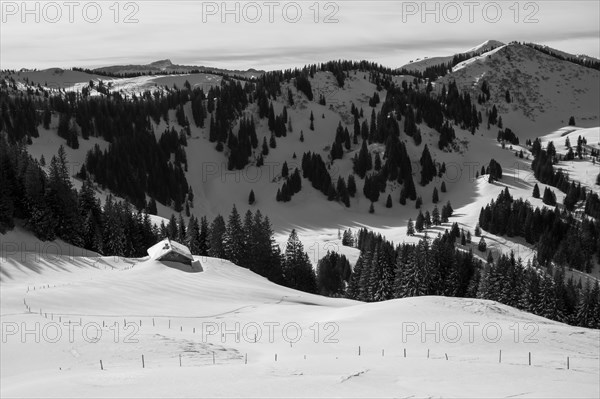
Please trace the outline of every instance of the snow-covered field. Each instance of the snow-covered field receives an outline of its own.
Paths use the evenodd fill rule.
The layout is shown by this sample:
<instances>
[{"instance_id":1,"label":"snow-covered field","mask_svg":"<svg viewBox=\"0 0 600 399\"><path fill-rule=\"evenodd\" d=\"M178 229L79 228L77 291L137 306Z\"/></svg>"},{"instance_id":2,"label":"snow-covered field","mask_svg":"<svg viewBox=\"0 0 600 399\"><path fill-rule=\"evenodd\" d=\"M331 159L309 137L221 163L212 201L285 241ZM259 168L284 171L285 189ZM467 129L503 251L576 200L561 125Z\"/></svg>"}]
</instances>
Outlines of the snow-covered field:
<instances>
[{"instance_id":1,"label":"snow-covered field","mask_svg":"<svg viewBox=\"0 0 600 399\"><path fill-rule=\"evenodd\" d=\"M154 261L67 255L35 251L35 240L19 231L3 236L1 291L2 348L1 353L1 397L213 397L217 396L284 397L487 397L599 397L599 332L553 322L490 301L436 297L411 298L371 304L316 296L277 286L247 270L220 259L200 258L205 272L187 273ZM18 241L34 251L25 252L6 245Z\"/></svg>"}]
</instances>

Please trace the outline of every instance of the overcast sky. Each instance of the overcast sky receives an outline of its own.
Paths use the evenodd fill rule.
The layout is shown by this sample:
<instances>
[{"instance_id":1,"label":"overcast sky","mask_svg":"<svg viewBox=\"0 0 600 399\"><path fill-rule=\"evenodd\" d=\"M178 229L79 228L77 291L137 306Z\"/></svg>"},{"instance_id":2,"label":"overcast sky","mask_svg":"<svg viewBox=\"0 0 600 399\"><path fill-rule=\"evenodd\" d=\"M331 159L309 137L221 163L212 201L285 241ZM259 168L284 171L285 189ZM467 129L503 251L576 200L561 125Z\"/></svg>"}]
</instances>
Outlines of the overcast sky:
<instances>
[{"instance_id":1,"label":"overcast sky","mask_svg":"<svg viewBox=\"0 0 600 399\"><path fill-rule=\"evenodd\" d=\"M82 1L28 2L25 9L20 1L2 1L0 27L0 68L96 67L116 64L147 63L167 58L177 64L198 65L236 69L279 69L335 59L347 59L376 61L390 67L398 67L412 60L426 56L448 55L467 50L488 39L510 42L514 40L541 43L572 53L600 57L600 2L596 0L586 1L485 1L427 2L424 8L422 1L285 1L227 2L225 11L222 1L122 1Z\"/></svg>"}]
</instances>

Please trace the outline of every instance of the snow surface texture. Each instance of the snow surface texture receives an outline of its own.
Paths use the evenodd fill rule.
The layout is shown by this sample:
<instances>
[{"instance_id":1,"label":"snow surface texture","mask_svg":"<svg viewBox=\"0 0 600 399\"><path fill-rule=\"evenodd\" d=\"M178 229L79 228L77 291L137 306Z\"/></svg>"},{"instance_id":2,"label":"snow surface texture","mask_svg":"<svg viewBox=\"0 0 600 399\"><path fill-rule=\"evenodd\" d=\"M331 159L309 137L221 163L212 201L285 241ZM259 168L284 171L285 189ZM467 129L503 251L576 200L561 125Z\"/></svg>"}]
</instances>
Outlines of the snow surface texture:
<instances>
[{"instance_id":1,"label":"snow surface texture","mask_svg":"<svg viewBox=\"0 0 600 399\"><path fill-rule=\"evenodd\" d=\"M491 301L436 297L420 297L371 304L316 296L277 286L247 270L220 259L202 258L205 273L184 273L148 259L132 260L91 256L75 256L19 252L2 259L0 306L3 329L0 394L4 397L310 397L510 397L599 397L599 359L598 349L599 331L563 325ZM25 235L14 232L2 237L5 243ZM34 238L25 244L34 248Z\"/></svg>"}]
</instances>

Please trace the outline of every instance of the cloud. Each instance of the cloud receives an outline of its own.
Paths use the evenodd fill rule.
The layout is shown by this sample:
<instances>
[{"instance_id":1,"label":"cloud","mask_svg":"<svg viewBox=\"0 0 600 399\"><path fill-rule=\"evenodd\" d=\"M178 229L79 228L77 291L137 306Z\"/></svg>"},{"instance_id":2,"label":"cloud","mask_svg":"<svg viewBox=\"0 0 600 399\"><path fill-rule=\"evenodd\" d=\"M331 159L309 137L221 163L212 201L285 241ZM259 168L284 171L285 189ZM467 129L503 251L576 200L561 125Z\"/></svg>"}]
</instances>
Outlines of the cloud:
<instances>
[{"instance_id":1,"label":"cloud","mask_svg":"<svg viewBox=\"0 0 600 399\"><path fill-rule=\"evenodd\" d=\"M139 23L125 24L122 20L127 14L124 9L120 9L119 22L115 24L110 2L101 2L104 17L96 24L88 23L78 16L72 25L69 21L32 23L31 17L27 24L15 17L0 25L0 68L39 67L101 66L116 63L147 63L157 59L170 58L176 63L187 64L197 63L215 67L272 69L297 66L334 59L367 59L396 68L412 59L452 54L463 51L489 39L509 42L513 40L560 44L562 50L600 57L600 30L597 16L600 11L599 2L574 2L537 1L536 23L523 23L531 13L521 2L518 17L508 8L514 3L501 1L503 16L496 24L480 13L487 1L481 2L473 21L469 23L465 8L460 21L452 24L445 15L438 15L439 23L434 22L436 15L402 15L407 2L375 1L342 1L331 3L338 7L324 9L325 2L320 2L317 14L311 2L300 2L303 17L296 23L291 23L281 12L288 2L282 1L272 23L265 8L259 23L248 23L246 15L238 15L240 22L235 22L236 15L203 15L202 2L154 1L134 3L140 5L134 16ZM338 23L324 23L328 17ZM426 6L432 9L433 1ZM423 2L414 2L420 7Z\"/></svg>"}]
</instances>

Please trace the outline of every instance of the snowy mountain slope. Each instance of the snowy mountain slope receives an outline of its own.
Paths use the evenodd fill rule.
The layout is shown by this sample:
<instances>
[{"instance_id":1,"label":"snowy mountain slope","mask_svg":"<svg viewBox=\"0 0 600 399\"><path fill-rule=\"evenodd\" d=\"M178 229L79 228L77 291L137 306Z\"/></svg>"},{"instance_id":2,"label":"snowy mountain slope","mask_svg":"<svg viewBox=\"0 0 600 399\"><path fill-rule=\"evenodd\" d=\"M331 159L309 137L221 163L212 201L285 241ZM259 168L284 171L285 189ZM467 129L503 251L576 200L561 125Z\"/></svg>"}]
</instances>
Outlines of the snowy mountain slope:
<instances>
[{"instance_id":1,"label":"snowy mountain slope","mask_svg":"<svg viewBox=\"0 0 600 399\"><path fill-rule=\"evenodd\" d=\"M212 86L220 85L222 78L221 76L208 73L194 73L170 75L164 74L148 75L126 78L115 78L78 71L51 68L46 70L34 71L10 72L4 71L0 74L0 78L13 79L24 89L28 86L40 86L46 90L55 91L62 89L66 91L75 91L79 92L84 88L89 88L89 83L93 82L96 87L90 90L90 95L101 95L96 89L101 81L112 91L117 91L125 95L139 94L148 91L162 90L166 87L170 88L174 86L182 88L187 80L193 88L200 87L206 91Z\"/></svg>"},{"instance_id":2,"label":"snowy mountain slope","mask_svg":"<svg viewBox=\"0 0 600 399\"><path fill-rule=\"evenodd\" d=\"M185 273L153 261L92 257L65 257L63 270L50 270L47 265L56 262L56 256L42 256L37 260L2 262L2 271L12 277L1 280L0 312L3 325L32 330L39 324L39 343L32 332L22 338L20 330L3 329L0 376L2 397L142 396L146 397L219 396L304 397L492 396L559 397L571 396L575 385L579 397L597 397L599 393L598 331L568 326L531 315L491 301L436 297L424 297L365 304L346 300L319 297L280 287L228 262L217 259L202 259L205 273ZM56 340L55 328L63 334ZM530 351L533 366L527 365Z\"/></svg>"},{"instance_id":3,"label":"snowy mountain slope","mask_svg":"<svg viewBox=\"0 0 600 399\"><path fill-rule=\"evenodd\" d=\"M287 161L290 171L300 166L302 154L308 151L319 153L327 161L338 122L352 131L351 104L363 109L368 121L372 109L367 103L377 88L363 72L351 71L342 90L331 72L317 72L311 82L315 97L326 96L327 105L310 102L294 86L293 82L282 84L282 92L292 91L295 104L290 107L285 96L272 100L275 113L280 114L285 104L293 129L285 137L277 138L277 148L271 148L262 168L249 165L244 171L227 170L227 150L220 154L208 140L208 124L202 129L191 124L191 136L186 149L189 167L186 177L195 194L193 214L213 219L217 214L228 215L234 203L240 212L259 209L270 217L276 232L277 242L284 243L292 227L298 229L305 248L314 264L329 250L344 252L354 261L358 256L355 250L341 246L337 229L366 227L381 233L396 243L419 240L422 236L406 237L406 226L409 218L415 219L418 212L411 201L405 207L398 204L400 186L391 183L374 206L375 214L368 214L369 202L362 193L363 181L358 179L357 197L351 200L351 207L347 208L341 203L327 201L325 196L313 188L307 179L302 180L303 189L287 203L277 202L275 196L282 183L280 174L283 163ZM489 104L497 103L505 125L515 131L523 145L527 137L543 136L564 126L572 114L579 126L597 126L598 114L598 72L578 65L551 57L525 46L510 44L470 60L435 85L437 91L444 82L455 79L460 87L473 90L474 97L479 91L471 85L484 79L490 83L492 98L488 104L479 107L484 115ZM487 130L484 124L474 135L455 126L459 151L439 151L437 144L438 133L421 124L423 143L416 147L412 138L400 133L411 159L417 192L423 199L423 211L433 209L432 190L444 181L449 191L440 194L439 208L449 200L456 212L451 221L473 232L478 220L479 211L505 187L509 187L513 196L527 199L535 206L546 206L539 200L530 197L535 181L532 173L527 148L519 147L503 149L496 139L497 127ZM112 80L114 87L150 88L155 80L164 80L164 85L181 87L188 78L192 85L220 83L220 76L192 74ZM43 153L47 162L64 141L56 135L58 117L54 117L49 131L40 130L40 138L34 139L29 151L38 159ZM418 161L426 143L435 162L446 164L448 170L445 176L424 187L418 185L420 169ZM525 260L533 254L533 248L515 239L486 236L491 250L507 252L513 250ZM593 189L597 167L589 161L562 164L572 177ZM100 139L80 140L80 150L66 149L73 174L79 170L88 149L98 142L102 149L108 147ZM493 158L503 166L505 179L490 185L485 178L476 179L475 174ZM336 160L329 171L334 182L340 176L347 178L352 172L352 158L360 147L355 145L341 160ZM244 113L255 116L259 142L270 137L267 121L257 118L257 106L253 104ZM528 109L521 100L523 96L530 96L546 106L533 109L539 114L534 122L524 114ZM168 124L163 120L153 127L158 137L169 125L181 129L176 123L175 112L171 109ZM504 102L502 88L505 82L515 100L510 105ZM158 203L158 215L168 218L174 210ZM394 82L399 85L404 81L413 82L413 76L394 76ZM250 190L256 193L256 204L249 206L247 201ZM383 151L383 145L373 144L369 147L372 153ZM391 209L384 207L388 193L394 202ZM309 129L311 111L315 117L315 131ZM429 231L430 236L450 227L446 225ZM525 152L525 160L514 156L519 148ZM190 103L184 108L188 119L192 120ZM497 43L490 42L474 48L478 50ZM597 142L591 129L589 144ZM559 203L564 195L555 189ZM378 95L384 100L387 91L383 90ZM563 94L555 94L556 87L561 87ZM557 149L562 149L561 140L555 142ZM80 87L89 80L80 77ZM300 142L300 131L304 137L304 142ZM380 104L375 107L376 112L382 108Z\"/></svg>"},{"instance_id":4,"label":"snowy mountain slope","mask_svg":"<svg viewBox=\"0 0 600 399\"><path fill-rule=\"evenodd\" d=\"M579 136L588 143L582 147L587 151L588 155L592 149L596 150L600 149L600 127L585 129L569 126L539 138L544 148L551 140L555 146L557 154L566 155L569 149L565 146L565 142L568 137L571 147L575 152ZM598 191L599 186L596 183L596 179L600 171L600 164L594 163L586 156L582 161L576 157L574 160L558 162L557 168L561 168L572 179L593 190Z\"/></svg>"},{"instance_id":5,"label":"snowy mountain slope","mask_svg":"<svg viewBox=\"0 0 600 399\"><path fill-rule=\"evenodd\" d=\"M442 84L447 84L452 81L456 82L459 88L470 91L475 99L481 92L481 84L486 81L491 89L490 105L481 108L490 108L495 103L506 127L510 127L523 142L526 138L534 138L555 130L567 124L570 116L574 116L578 127L593 127L599 124L598 108L600 110L600 88L597 83L600 79L600 71L588 68L547 55L528 46L513 43L474 58L456 66L453 72L436 81L436 90L440 90ZM510 92L511 102L507 103L505 99L506 90Z\"/></svg>"},{"instance_id":6,"label":"snowy mountain slope","mask_svg":"<svg viewBox=\"0 0 600 399\"><path fill-rule=\"evenodd\" d=\"M574 54L545 45L540 45L536 44L534 45L539 47L558 56L563 57L567 59L575 59L581 61L600 61L596 58L583 54Z\"/></svg>"},{"instance_id":7,"label":"snowy mountain slope","mask_svg":"<svg viewBox=\"0 0 600 399\"><path fill-rule=\"evenodd\" d=\"M257 77L264 73L264 71L258 71L254 69L249 69L244 71L240 70L231 70L216 68L210 68L202 66L183 65L173 64L171 60L167 59L160 60L144 65L117 65L97 68L92 71L97 72L116 74L134 74L141 73L145 74L152 73L190 73L191 71L212 72L229 75L243 76L247 78Z\"/></svg>"},{"instance_id":8,"label":"snowy mountain slope","mask_svg":"<svg viewBox=\"0 0 600 399\"><path fill-rule=\"evenodd\" d=\"M303 189L289 203L275 202L275 195L281 184L280 175L283 162L287 162L291 171L300 165L302 154L308 151L317 152L326 160L335 130L339 122L351 128L350 109L352 103L369 114L368 99L377 89L361 72L351 73L344 88L340 89L335 86L333 74L326 72L318 72L312 82L315 93L327 95L328 104L324 106L308 101L293 88L293 84L284 84L282 90L292 89L295 97L295 105L287 107L294 131L277 140L277 148L271 149L263 167L250 166L240 171L228 171L226 155L216 151L208 139L208 128L199 129L193 123L187 149L189 168L186 174L195 195L193 214L213 219L217 214L228 215L234 203L242 214L249 210L259 209L269 215L275 229L277 241L284 244L291 228L298 228L305 248L314 264L330 250L346 251L337 237L338 229L366 227L381 233L396 243L418 240L422 236L406 237L406 226L409 218L415 219L418 212L412 203L402 207L397 203L401 187L391 184L375 205L375 214L368 214L369 202L362 193L363 182L358 180L358 194L348 209L341 203L327 201L324 195L311 187L311 183L303 178ZM426 143L435 161L446 163L448 172L442 179L436 178L433 183L425 187L417 186L417 193L423 197L423 210L433 210L432 191L444 181L449 192L440 194L440 206L450 201L456 212L451 222L457 221L463 227L473 232L478 220L479 210L496 197L505 184L514 196L527 198L536 206L545 206L530 196L536 180L532 176L530 160L517 158L509 148L503 149L496 140L496 131L483 128L474 135L457 128L456 133L461 148L460 152L444 152L437 149L437 133L422 125L423 143L417 147L411 138L401 135L412 160L418 160ZM38 159L43 153L47 162L65 140L58 137L55 130L58 120L54 118L50 131L41 131L41 138L34 139L29 151ZM512 249L525 260L533 254L531 247L513 240L495 236L490 243L491 250L507 252ZM475 174L493 158L501 163L506 179L494 184L488 183L486 179L475 180ZM73 173L78 172L87 151L98 139L80 140L80 150L66 148ZM352 173L352 158L358 149L356 145L342 160L337 160L329 171L334 181L340 176L346 177ZM571 172L572 176L582 175L583 183L593 183L597 167L587 161ZM259 142L270 137L266 120L256 119ZM280 98L272 102L276 113L280 113L287 102ZM159 216L169 217L174 211L158 203ZM250 190L255 191L257 203L252 206L246 205ZM390 210L385 207L386 194L391 194L394 205ZM311 110L315 116L315 131L308 129ZM154 128L158 135L168 126L162 121ZM374 144L369 147L374 152L384 150L381 146ZM413 81L412 77L395 77L399 85L402 80ZM415 164L413 172L418 182L419 166ZM349 259L354 260L359 256L349 249ZM257 112L255 105L251 105L247 113ZM560 203L563 194L555 191ZM305 139L303 143L299 139L301 130ZM173 110L169 120L176 121ZM186 111L191 120L189 104ZM386 97L383 89L379 97ZM443 231L446 227L429 231Z\"/></svg>"},{"instance_id":9,"label":"snowy mountain slope","mask_svg":"<svg viewBox=\"0 0 600 399\"><path fill-rule=\"evenodd\" d=\"M411 71L424 72L429 67L441 64L447 64L453 61L454 55L448 56L441 56L414 60L400 67L399 69L405 69ZM478 53L492 50L493 49L504 45L504 43L494 40L488 40L478 45L461 53L461 54Z\"/></svg>"}]
</instances>

